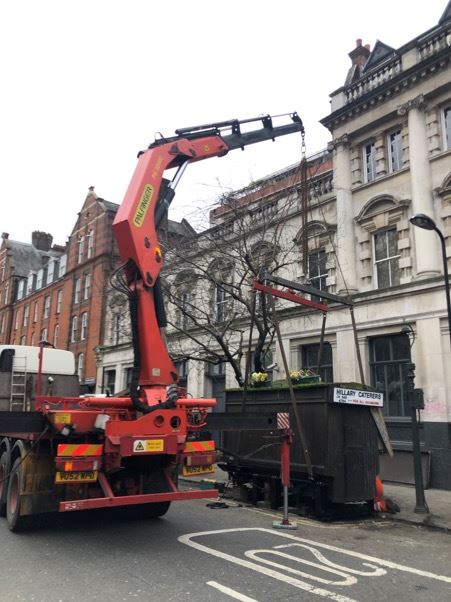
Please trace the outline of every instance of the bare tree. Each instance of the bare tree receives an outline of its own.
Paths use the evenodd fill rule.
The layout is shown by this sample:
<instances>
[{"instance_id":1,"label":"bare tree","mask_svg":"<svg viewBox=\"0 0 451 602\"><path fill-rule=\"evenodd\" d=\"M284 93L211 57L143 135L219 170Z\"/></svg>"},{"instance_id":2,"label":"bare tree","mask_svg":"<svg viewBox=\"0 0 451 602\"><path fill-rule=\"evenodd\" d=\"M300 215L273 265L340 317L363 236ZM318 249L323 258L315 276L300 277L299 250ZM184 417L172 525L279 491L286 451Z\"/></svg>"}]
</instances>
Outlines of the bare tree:
<instances>
[{"instance_id":1,"label":"bare tree","mask_svg":"<svg viewBox=\"0 0 451 602\"><path fill-rule=\"evenodd\" d=\"M299 170L293 170L290 180L285 179L282 186L270 180L254 184L238 192L224 195L218 208L211 212L212 227L193 238L189 245L181 243L166 252L163 289L166 297L171 351L180 357L208 362L229 362L238 385L243 387L245 380L242 358L249 347L249 325L253 322L254 336L251 345L254 350L254 370L264 371L265 355L271 345L275 329L265 306L265 296L252 290L252 282L267 268L274 274L291 272L290 266L299 261L298 245L295 241L299 220L293 219L299 211Z\"/></svg>"}]
</instances>

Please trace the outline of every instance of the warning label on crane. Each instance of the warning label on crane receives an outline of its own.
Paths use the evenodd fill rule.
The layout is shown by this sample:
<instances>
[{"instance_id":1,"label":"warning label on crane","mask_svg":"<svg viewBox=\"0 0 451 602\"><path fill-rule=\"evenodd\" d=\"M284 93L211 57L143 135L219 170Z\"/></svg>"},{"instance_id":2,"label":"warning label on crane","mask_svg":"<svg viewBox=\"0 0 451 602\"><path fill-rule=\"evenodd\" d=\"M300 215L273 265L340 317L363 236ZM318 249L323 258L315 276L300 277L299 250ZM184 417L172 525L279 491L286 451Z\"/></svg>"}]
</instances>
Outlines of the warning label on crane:
<instances>
[{"instance_id":1,"label":"warning label on crane","mask_svg":"<svg viewBox=\"0 0 451 602\"><path fill-rule=\"evenodd\" d=\"M144 440L135 440L133 443L133 452L141 452L145 453L152 452L164 452L164 439L146 439Z\"/></svg>"}]
</instances>

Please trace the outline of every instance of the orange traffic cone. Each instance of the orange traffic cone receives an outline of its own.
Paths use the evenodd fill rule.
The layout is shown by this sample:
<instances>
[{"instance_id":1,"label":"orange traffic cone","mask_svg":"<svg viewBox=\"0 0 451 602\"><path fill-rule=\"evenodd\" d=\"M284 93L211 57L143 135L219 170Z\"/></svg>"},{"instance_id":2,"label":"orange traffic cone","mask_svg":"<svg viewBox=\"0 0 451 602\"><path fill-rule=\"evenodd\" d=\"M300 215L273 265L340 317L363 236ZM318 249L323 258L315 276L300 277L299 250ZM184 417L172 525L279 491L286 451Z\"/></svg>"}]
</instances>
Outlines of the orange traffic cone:
<instances>
[{"instance_id":1,"label":"orange traffic cone","mask_svg":"<svg viewBox=\"0 0 451 602\"><path fill-rule=\"evenodd\" d=\"M377 512L387 512L388 510L386 502L383 498L383 492L384 490L382 481L378 474L375 479L375 487L374 510Z\"/></svg>"},{"instance_id":2,"label":"orange traffic cone","mask_svg":"<svg viewBox=\"0 0 451 602\"><path fill-rule=\"evenodd\" d=\"M384 497L384 489L382 481L378 474L375 479L375 487L374 510L377 512L388 512L393 514L400 511L398 504L392 500Z\"/></svg>"}]
</instances>

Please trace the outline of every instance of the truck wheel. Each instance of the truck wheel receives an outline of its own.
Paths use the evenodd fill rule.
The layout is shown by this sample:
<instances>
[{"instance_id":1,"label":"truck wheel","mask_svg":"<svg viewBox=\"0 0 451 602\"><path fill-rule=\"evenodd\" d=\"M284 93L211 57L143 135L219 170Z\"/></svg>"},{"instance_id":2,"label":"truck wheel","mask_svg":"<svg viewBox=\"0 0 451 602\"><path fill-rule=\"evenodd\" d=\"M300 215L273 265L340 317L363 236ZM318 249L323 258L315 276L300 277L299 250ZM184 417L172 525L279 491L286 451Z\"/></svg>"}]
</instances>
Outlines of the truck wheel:
<instances>
[{"instance_id":1,"label":"truck wheel","mask_svg":"<svg viewBox=\"0 0 451 602\"><path fill-rule=\"evenodd\" d=\"M7 451L4 451L0 457L0 516L6 516L6 502L8 482L9 464L9 455Z\"/></svg>"},{"instance_id":2,"label":"truck wheel","mask_svg":"<svg viewBox=\"0 0 451 602\"><path fill-rule=\"evenodd\" d=\"M170 500L165 502L160 502L148 504L141 505L137 507L136 516L143 519L151 519L160 517L167 513L171 504Z\"/></svg>"},{"instance_id":3,"label":"truck wheel","mask_svg":"<svg viewBox=\"0 0 451 602\"><path fill-rule=\"evenodd\" d=\"M21 499L20 494L21 486L24 476L24 471L20 457L15 460L12 468L9 479L6 498L6 516L9 529L14 532L26 529L30 527L34 517L32 516L21 516L20 511Z\"/></svg>"}]
</instances>

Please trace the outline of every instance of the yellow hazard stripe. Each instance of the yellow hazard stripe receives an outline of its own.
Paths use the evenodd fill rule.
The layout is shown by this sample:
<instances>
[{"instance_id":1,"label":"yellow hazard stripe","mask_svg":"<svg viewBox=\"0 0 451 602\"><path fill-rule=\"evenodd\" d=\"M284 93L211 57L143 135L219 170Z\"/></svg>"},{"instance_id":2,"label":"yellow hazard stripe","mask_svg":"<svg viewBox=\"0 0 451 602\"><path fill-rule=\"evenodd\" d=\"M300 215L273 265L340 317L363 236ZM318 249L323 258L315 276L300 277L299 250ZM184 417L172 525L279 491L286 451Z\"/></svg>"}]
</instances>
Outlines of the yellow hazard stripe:
<instances>
[{"instance_id":1,"label":"yellow hazard stripe","mask_svg":"<svg viewBox=\"0 0 451 602\"><path fill-rule=\"evenodd\" d=\"M215 449L215 441L193 441L191 442L186 442L184 452L193 452L214 451Z\"/></svg>"},{"instance_id":2,"label":"yellow hazard stripe","mask_svg":"<svg viewBox=\"0 0 451 602\"><path fill-rule=\"evenodd\" d=\"M97 456L101 455L103 447L101 444L59 444L57 448L57 456L70 457Z\"/></svg>"}]
</instances>

